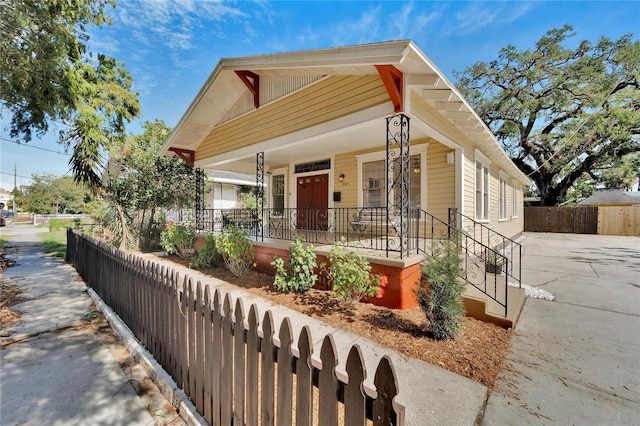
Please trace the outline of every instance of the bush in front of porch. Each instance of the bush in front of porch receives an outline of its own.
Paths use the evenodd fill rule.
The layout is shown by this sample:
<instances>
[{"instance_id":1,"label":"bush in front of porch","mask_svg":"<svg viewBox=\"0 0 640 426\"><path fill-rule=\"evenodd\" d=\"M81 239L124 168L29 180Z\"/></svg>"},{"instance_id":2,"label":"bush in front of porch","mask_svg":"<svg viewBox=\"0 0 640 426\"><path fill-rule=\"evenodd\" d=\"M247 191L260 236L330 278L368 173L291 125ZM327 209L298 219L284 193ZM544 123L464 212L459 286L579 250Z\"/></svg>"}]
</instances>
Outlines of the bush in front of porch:
<instances>
[{"instance_id":1,"label":"bush in front of porch","mask_svg":"<svg viewBox=\"0 0 640 426\"><path fill-rule=\"evenodd\" d=\"M279 292L289 292L304 293L314 286L318 278L314 271L317 266L315 250L313 245L304 246L302 235L296 235L289 247L288 256L289 259L286 264L281 257L275 256L271 264L276 270L274 285Z\"/></svg>"}]
</instances>

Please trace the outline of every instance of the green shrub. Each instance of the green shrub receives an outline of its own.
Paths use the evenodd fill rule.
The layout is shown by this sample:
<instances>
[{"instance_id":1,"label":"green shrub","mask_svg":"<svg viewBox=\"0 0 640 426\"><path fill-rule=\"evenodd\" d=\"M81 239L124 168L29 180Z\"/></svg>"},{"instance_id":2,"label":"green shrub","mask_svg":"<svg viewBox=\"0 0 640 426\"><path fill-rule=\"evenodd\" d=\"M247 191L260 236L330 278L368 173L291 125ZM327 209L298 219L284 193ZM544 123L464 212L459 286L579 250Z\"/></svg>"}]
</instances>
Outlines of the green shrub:
<instances>
[{"instance_id":1,"label":"green shrub","mask_svg":"<svg viewBox=\"0 0 640 426\"><path fill-rule=\"evenodd\" d=\"M218 266L220 257L216 247L216 242L214 236L211 234L207 234L204 241L204 245L197 250L197 255L192 260L189 265L190 268L198 269Z\"/></svg>"},{"instance_id":2,"label":"green shrub","mask_svg":"<svg viewBox=\"0 0 640 426\"><path fill-rule=\"evenodd\" d=\"M460 278L464 272L460 255L456 243L449 241L442 241L434 245L432 256L426 258L422 268L422 273L417 293L418 301L430 324L430 329L434 338L441 340L446 339L454 339L459 335L460 327L465 323L465 310L461 295L465 287L464 281Z\"/></svg>"},{"instance_id":3,"label":"green shrub","mask_svg":"<svg viewBox=\"0 0 640 426\"><path fill-rule=\"evenodd\" d=\"M327 256L329 263L328 269L325 263L320 266L327 271L327 277L332 286L332 290L337 296L350 303L354 303L362 300L365 296L372 297L377 293L380 285L381 276L376 274L371 273L371 266L367 259L352 251L346 249L335 243Z\"/></svg>"},{"instance_id":4,"label":"green shrub","mask_svg":"<svg viewBox=\"0 0 640 426\"><path fill-rule=\"evenodd\" d=\"M51 219L49 222L49 231L51 232L59 230L64 230L68 228L75 228L75 223L74 219Z\"/></svg>"},{"instance_id":5,"label":"green shrub","mask_svg":"<svg viewBox=\"0 0 640 426\"><path fill-rule=\"evenodd\" d=\"M255 248L250 240L246 231L242 231L233 227L226 232L216 238L216 246L218 251L222 256L226 266L235 276L240 276L247 272L252 266L255 253Z\"/></svg>"},{"instance_id":6,"label":"green shrub","mask_svg":"<svg viewBox=\"0 0 640 426\"><path fill-rule=\"evenodd\" d=\"M194 228L188 225L175 225L170 222L165 230L161 234L161 247L170 254L176 254L182 258L186 258L191 253L196 241L196 236Z\"/></svg>"},{"instance_id":7,"label":"green shrub","mask_svg":"<svg viewBox=\"0 0 640 426\"><path fill-rule=\"evenodd\" d=\"M286 267L283 259L277 256L274 257L274 261L270 263L276 268L276 274L274 284L278 291L304 293L314 286L318 278L314 271L317 266L315 250L312 245L304 246L301 235L296 235L294 239L290 245L288 254L289 258Z\"/></svg>"}]
</instances>

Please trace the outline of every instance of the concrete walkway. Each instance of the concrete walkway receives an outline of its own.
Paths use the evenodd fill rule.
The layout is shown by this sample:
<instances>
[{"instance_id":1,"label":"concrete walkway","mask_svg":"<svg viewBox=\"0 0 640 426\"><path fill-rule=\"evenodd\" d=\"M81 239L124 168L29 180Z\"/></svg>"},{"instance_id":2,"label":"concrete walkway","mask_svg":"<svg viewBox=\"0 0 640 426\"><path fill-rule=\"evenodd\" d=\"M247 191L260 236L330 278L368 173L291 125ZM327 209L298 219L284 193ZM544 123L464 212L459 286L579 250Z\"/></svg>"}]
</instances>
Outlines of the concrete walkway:
<instances>
[{"instance_id":1,"label":"concrete walkway","mask_svg":"<svg viewBox=\"0 0 640 426\"><path fill-rule=\"evenodd\" d=\"M15 331L4 343L13 342L0 350L0 425L154 425L154 420L143 404L112 354L96 335L79 326L85 321L85 316L90 310L91 300L86 291L86 287L73 268L59 260L44 254L42 244L36 234L47 229L15 224L9 227L1 228L2 236L8 238L12 244L21 246L17 265L7 269L3 275L3 281L24 287L26 291L21 295L29 300L12 307L21 313L22 321L8 327Z\"/></svg>"},{"instance_id":2,"label":"concrete walkway","mask_svg":"<svg viewBox=\"0 0 640 426\"><path fill-rule=\"evenodd\" d=\"M550 291L557 298L552 302L530 299L526 302L512 340L509 354L485 410L483 423L489 425L565 424L604 425L640 425L640 238L590 235L527 233L523 243L526 249L523 265L523 282Z\"/></svg>"}]
</instances>

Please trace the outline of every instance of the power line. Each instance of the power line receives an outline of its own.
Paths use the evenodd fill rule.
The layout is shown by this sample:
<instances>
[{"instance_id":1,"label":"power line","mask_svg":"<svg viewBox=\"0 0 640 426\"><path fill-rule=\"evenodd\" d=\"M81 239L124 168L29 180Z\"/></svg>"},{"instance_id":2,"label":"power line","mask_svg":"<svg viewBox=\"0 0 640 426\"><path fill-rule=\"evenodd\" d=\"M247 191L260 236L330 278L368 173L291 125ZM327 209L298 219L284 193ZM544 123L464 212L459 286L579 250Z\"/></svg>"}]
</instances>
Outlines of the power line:
<instances>
[{"instance_id":1,"label":"power line","mask_svg":"<svg viewBox=\"0 0 640 426\"><path fill-rule=\"evenodd\" d=\"M9 142L19 146L23 146L32 148L37 149L43 151L54 153L67 156L71 156L71 154L65 152L61 152L45 148L32 145L28 143L22 143L12 140L0 137L0 141L1 140L5 142Z\"/></svg>"},{"instance_id":2,"label":"power line","mask_svg":"<svg viewBox=\"0 0 640 426\"><path fill-rule=\"evenodd\" d=\"M19 175L15 175L16 177L24 178L27 179L32 180L32 177L30 177ZM0 174L8 175L10 176L14 176L14 175L13 173L3 172L0 171Z\"/></svg>"}]
</instances>

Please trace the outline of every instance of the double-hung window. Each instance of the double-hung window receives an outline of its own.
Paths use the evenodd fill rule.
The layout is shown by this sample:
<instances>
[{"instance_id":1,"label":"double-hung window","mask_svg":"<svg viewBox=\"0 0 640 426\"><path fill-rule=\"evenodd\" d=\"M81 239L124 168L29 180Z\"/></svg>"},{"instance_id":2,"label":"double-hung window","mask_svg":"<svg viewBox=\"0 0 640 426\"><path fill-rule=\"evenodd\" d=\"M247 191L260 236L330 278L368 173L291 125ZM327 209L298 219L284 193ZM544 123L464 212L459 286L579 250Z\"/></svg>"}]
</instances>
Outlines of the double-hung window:
<instances>
[{"instance_id":1,"label":"double-hung window","mask_svg":"<svg viewBox=\"0 0 640 426\"><path fill-rule=\"evenodd\" d=\"M475 152L476 162L476 168L475 189L476 193L475 206L475 210L476 220L481 221L489 221L490 199L490 162L487 157L483 155L480 151L476 150Z\"/></svg>"},{"instance_id":2,"label":"double-hung window","mask_svg":"<svg viewBox=\"0 0 640 426\"><path fill-rule=\"evenodd\" d=\"M272 176L271 189L271 206L273 210L273 214L277 216L284 214L285 200L285 174L275 174Z\"/></svg>"},{"instance_id":3,"label":"double-hung window","mask_svg":"<svg viewBox=\"0 0 640 426\"><path fill-rule=\"evenodd\" d=\"M499 220L507 220L507 184L506 182L507 178L506 176L502 171L499 174Z\"/></svg>"},{"instance_id":4,"label":"double-hung window","mask_svg":"<svg viewBox=\"0 0 640 426\"><path fill-rule=\"evenodd\" d=\"M514 182L512 185L512 218L517 218L518 216L518 194L517 187L518 189L517 183Z\"/></svg>"}]
</instances>

